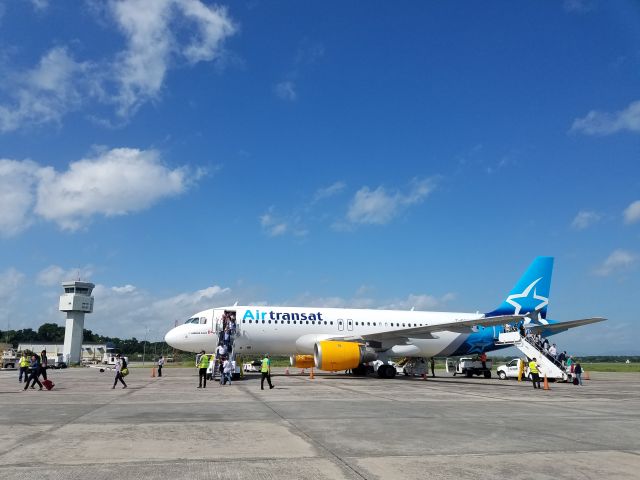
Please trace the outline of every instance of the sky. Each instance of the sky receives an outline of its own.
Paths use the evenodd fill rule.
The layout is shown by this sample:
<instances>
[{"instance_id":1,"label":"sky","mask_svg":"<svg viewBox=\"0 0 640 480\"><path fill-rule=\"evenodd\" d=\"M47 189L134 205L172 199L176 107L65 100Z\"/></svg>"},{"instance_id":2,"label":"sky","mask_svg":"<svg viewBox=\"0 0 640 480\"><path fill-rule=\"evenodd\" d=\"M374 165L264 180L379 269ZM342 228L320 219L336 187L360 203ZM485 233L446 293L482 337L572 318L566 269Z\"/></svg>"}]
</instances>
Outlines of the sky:
<instances>
[{"instance_id":1,"label":"sky","mask_svg":"<svg viewBox=\"0 0 640 480\"><path fill-rule=\"evenodd\" d=\"M556 257L547 317L560 321L603 315L609 321L557 335L557 346L577 354L640 354L635 307L640 287L640 5L634 1L575 0L468 2L339 2L259 1L216 3L205 0L0 0L0 329L35 328L45 322L65 323L57 309L62 280L82 279L96 283L94 313L87 316L84 327L100 334L158 340L176 323L203 309L232 304L328 306L474 312L489 312L501 303L530 262L539 254Z\"/></svg>"}]
</instances>

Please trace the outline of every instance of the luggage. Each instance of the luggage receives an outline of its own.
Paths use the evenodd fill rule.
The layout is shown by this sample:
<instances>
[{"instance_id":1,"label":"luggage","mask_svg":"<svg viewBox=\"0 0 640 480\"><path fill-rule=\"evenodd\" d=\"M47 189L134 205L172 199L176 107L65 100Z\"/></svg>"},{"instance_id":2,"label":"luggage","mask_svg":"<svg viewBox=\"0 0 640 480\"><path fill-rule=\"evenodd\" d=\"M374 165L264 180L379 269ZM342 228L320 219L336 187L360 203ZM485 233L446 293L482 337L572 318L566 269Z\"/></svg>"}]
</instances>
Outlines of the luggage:
<instances>
[{"instance_id":1,"label":"luggage","mask_svg":"<svg viewBox=\"0 0 640 480\"><path fill-rule=\"evenodd\" d=\"M573 381L573 385L579 385L579 383L578 378L574 376Z\"/></svg>"},{"instance_id":2,"label":"luggage","mask_svg":"<svg viewBox=\"0 0 640 480\"><path fill-rule=\"evenodd\" d=\"M42 381L43 386L47 389L45 390L50 390L54 387L54 383L50 380L47 379Z\"/></svg>"}]
</instances>

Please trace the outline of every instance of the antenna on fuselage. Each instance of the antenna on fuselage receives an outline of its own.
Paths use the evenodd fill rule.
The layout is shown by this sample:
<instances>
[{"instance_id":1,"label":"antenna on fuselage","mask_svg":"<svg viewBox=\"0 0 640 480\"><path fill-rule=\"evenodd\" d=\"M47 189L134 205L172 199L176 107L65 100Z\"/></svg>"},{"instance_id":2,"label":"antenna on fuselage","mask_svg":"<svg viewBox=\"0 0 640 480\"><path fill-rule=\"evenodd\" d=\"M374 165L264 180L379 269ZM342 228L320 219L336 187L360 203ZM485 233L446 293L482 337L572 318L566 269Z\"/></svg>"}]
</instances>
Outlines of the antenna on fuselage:
<instances>
[{"instance_id":1,"label":"antenna on fuselage","mask_svg":"<svg viewBox=\"0 0 640 480\"><path fill-rule=\"evenodd\" d=\"M235 307L238 306L238 301L236 301L233 306Z\"/></svg>"}]
</instances>

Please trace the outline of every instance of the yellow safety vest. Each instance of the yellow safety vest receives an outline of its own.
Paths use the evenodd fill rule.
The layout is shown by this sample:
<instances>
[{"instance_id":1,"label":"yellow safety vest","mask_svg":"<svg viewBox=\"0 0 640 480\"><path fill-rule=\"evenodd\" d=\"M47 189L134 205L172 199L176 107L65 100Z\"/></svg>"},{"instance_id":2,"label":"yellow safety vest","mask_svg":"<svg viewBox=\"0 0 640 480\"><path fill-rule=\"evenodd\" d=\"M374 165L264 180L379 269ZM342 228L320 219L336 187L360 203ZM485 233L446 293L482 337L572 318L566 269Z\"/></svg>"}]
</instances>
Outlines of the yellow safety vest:
<instances>
[{"instance_id":1,"label":"yellow safety vest","mask_svg":"<svg viewBox=\"0 0 640 480\"><path fill-rule=\"evenodd\" d=\"M208 368L209 362L209 357L205 354L201 356L200 361L199 368Z\"/></svg>"},{"instance_id":2,"label":"yellow safety vest","mask_svg":"<svg viewBox=\"0 0 640 480\"><path fill-rule=\"evenodd\" d=\"M261 372L268 372L269 370L270 361L268 358L264 358L262 361Z\"/></svg>"},{"instance_id":3,"label":"yellow safety vest","mask_svg":"<svg viewBox=\"0 0 640 480\"><path fill-rule=\"evenodd\" d=\"M20 364L19 362L20 367L25 367L29 366L29 362L30 363L27 357L21 357L20 360Z\"/></svg>"},{"instance_id":4,"label":"yellow safety vest","mask_svg":"<svg viewBox=\"0 0 640 480\"><path fill-rule=\"evenodd\" d=\"M532 361L530 362L529 363L529 368L531 373L539 373L536 362Z\"/></svg>"}]
</instances>

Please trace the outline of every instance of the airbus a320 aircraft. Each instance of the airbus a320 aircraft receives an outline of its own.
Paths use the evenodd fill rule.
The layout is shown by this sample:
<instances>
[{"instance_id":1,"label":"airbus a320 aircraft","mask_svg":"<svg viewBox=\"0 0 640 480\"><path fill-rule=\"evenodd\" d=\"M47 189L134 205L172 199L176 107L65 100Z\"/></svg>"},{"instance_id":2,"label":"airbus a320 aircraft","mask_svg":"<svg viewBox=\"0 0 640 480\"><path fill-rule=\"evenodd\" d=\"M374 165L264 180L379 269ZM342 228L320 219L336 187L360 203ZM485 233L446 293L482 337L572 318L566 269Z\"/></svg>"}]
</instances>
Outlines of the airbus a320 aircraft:
<instances>
[{"instance_id":1,"label":"airbus a320 aircraft","mask_svg":"<svg viewBox=\"0 0 640 480\"><path fill-rule=\"evenodd\" d=\"M498 335L506 330L526 329L546 337L575 327L606 320L598 317L563 322L547 319L547 310L553 264L553 257L537 257L498 308L487 313L468 313L332 308L241 306L209 309L195 314L182 325L175 327L166 334L165 341L174 348L192 352L213 352L217 347L221 332L230 327L232 334L232 355L259 355L266 352L276 355L291 355L292 366L304 368L314 366L320 370L335 371L351 369L354 374L363 374L366 370L365 364L377 360L382 362L378 370L379 376L386 378L395 376L396 370L388 361L393 357L438 357L477 354L511 346L498 343Z\"/></svg>"}]
</instances>

